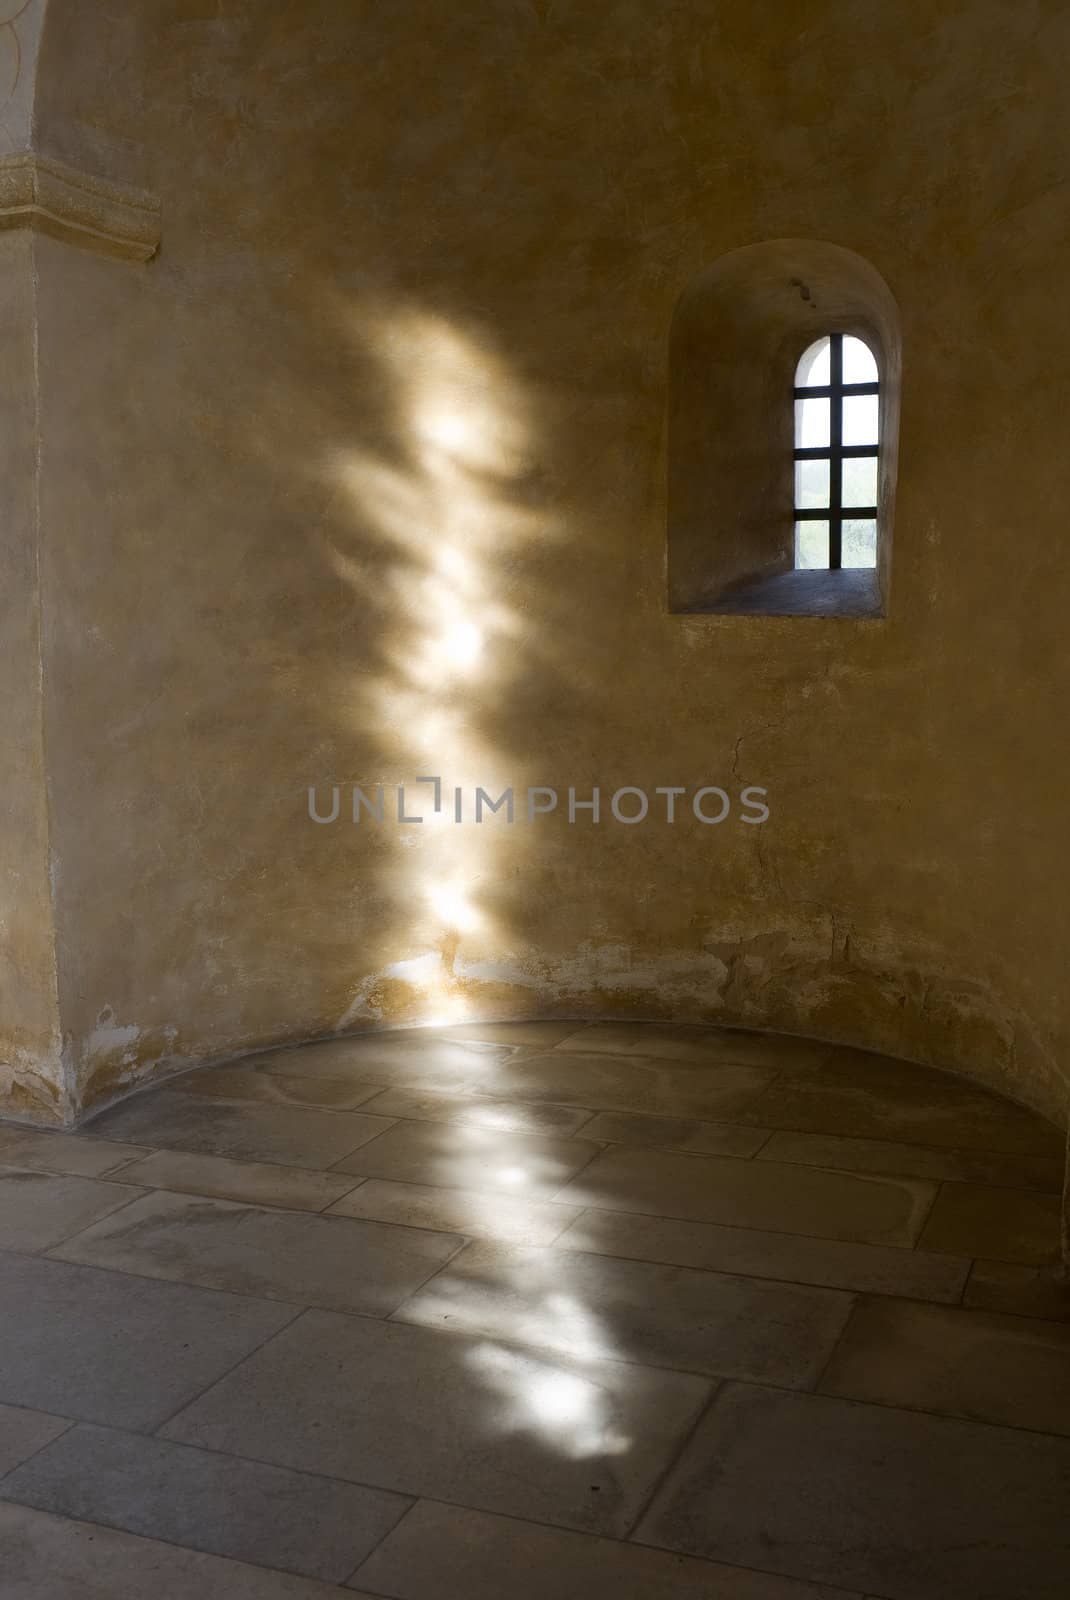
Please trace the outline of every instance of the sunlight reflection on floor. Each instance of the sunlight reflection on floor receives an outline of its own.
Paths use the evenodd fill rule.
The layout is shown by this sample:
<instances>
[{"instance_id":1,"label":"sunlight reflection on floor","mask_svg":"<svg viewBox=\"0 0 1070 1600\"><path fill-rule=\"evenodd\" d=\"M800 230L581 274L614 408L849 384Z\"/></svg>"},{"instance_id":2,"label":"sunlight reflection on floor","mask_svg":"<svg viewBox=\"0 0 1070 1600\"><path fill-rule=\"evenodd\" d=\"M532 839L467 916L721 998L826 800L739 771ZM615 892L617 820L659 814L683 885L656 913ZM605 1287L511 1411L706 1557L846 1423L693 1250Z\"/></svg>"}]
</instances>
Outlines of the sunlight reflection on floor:
<instances>
[{"instance_id":1,"label":"sunlight reflection on floor","mask_svg":"<svg viewBox=\"0 0 1070 1600\"><path fill-rule=\"evenodd\" d=\"M472 1350L467 1360L479 1371L490 1390L497 1391L500 1401L494 1424L501 1431L532 1433L569 1459L622 1455L630 1449L631 1440L617 1430L613 1418L613 1400L597 1382L569 1371L554 1368L530 1355L487 1342Z\"/></svg>"}]
</instances>

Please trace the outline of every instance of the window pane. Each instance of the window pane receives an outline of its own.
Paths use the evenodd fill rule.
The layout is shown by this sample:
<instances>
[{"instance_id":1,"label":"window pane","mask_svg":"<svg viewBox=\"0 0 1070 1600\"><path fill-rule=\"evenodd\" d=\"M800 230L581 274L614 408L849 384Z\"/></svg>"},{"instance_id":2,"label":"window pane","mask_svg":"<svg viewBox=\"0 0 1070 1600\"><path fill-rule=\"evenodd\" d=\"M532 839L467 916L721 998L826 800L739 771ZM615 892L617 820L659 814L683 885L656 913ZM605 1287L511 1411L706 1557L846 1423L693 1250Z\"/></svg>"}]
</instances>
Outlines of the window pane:
<instances>
[{"instance_id":1,"label":"window pane","mask_svg":"<svg viewBox=\"0 0 1070 1600\"><path fill-rule=\"evenodd\" d=\"M845 336L843 342L843 380L845 384L878 382L878 371L875 359L868 346L861 340L852 336Z\"/></svg>"},{"instance_id":2,"label":"window pane","mask_svg":"<svg viewBox=\"0 0 1070 1600\"><path fill-rule=\"evenodd\" d=\"M829 522L815 521L795 522L795 569L828 569L829 561Z\"/></svg>"},{"instance_id":3,"label":"window pane","mask_svg":"<svg viewBox=\"0 0 1070 1600\"><path fill-rule=\"evenodd\" d=\"M826 447L830 444L830 402L828 398L795 400L795 442L797 448Z\"/></svg>"},{"instance_id":4,"label":"window pane","mask_svg":"<svg viewBox=\"0 0 1070 1600\"><path fill-rule=\"evenodd\" d=\"M830 463L828 459L798 461L795 464L795 509L815 509L828 507L830 502Z\"/></svg>"},{"instance_id":5,"label":"window pane","mask_svg":"<svg viewBox=\"0 0 1070 1600\"><path fill-rule=\"evenodd\" d=\"M878 504L878 473L877 456L856 458L845 458L842 467L842 504L846 507L859 506L872 507Z\"/></svg>"},{"instance_id":6,"label":"window pane","mask_svg":"<svg viewBox=\"0 0 1070 1600\"><path fill-rule=\"evenodd\" d=\"M844 569L872 569L876 567L877 527L876 521L871 519L844 519L842 526L841 564Z\"/></svg>"},{"instance_id":7,"label":"window pane","mask_svg":"<svg viewBox=\"0 0 1070 1600\"><path fill-rule=\"evenodd\" d=\"M843 425L842 442L846 445L875 445L878 441L878 395L862 396L845 396L843 400ZM815 401L800 401L797 405L812 405L820 403Z\"/></svg>"},{"instance_id":8,"label":"window pane","mask_svg":"<svg viewBox=\"0 0 1070 1600\"><path fill-rule=\"evenodd\" d=\"M831 379L831 340L826 337L811 345L802 356L797 366L795 383L797 387L829 386Z\"/></svg>"}]
</instances>

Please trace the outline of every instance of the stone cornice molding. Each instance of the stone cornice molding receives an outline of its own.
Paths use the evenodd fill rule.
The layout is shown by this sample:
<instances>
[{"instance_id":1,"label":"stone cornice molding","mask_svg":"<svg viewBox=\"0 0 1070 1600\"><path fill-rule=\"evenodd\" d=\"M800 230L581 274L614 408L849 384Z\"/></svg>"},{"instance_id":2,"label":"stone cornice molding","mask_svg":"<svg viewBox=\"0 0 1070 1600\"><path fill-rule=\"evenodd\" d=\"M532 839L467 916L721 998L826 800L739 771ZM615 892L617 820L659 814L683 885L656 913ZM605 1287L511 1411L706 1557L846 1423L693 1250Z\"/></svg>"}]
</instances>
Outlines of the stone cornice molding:
<instances>
[{"instance_id":1,"label":"stone cornice molding","mask_svg":"<svg viewBox=\"0 0 1070 1600\"><path fill-rule=\"evenodd\" d=\"M0 156L0 229L28 227L70 243L123 259L147 262L156 252L160 239L160 201L148 192L80 171L43 154L27 151Z\"/></svg>"}]
</instances>

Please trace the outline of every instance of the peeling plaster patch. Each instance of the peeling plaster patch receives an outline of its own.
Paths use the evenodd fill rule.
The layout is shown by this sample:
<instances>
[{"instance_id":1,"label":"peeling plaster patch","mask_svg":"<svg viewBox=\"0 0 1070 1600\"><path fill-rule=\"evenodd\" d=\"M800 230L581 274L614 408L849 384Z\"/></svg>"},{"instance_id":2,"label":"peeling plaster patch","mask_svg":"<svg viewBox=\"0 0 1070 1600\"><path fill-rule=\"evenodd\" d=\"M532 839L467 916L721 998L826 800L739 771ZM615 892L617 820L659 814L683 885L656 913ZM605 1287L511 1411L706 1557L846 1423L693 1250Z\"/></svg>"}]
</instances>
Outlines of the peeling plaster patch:
<instances>
[{"instance_id":1,"label":"peeling plaster patch","mask_svg":"<svg viewBox=\"0 0 1070 1600\"><path fill-rule=\"evenodd\" d=\"M0 1107L4 1118L52 1126L65 1126L72 1120L62 1085L62 1068L58 1060L53 1064L55 1077L42 1068L42 1062L27 1056L12 1062L0 1063Z\"/></svg>"},{"instance_id":2,"label":"peeling plaster patch","mask_svg":"<svg viewBox=\"0 0 1070 1600\"><path fill-rule=\"evenodd\" d=\"M608 990L662 990L665 981L664 976L651 969L623 968L617 967L598 973L596 981L600 988Z\"/></svg>"},{"instance_id":3,"label":"peeling plaster patch","mask_svg":"<svg viewBox=\"0 0 1070 1600\"><path fill-rule=\"evenodd\" d=\"M434 951L390 965L362 981L351 1003L334 1028L335 1033L342 1033L354 1023L361 1021L382 1022L389 1027L391 1006L386 996L391 986L401 985L409 990L413 996L424 995L431 986L443 983L446 966L440 952Z\"/></svg>"},{"instance_id":4,"label":"peeling plaster patch","mask_svg":"<svg viewBox=\"0 0 1070 1600\"><path fill-rule=\"evenodd\" d=\"M408 1026L422 1020L418 1012L431 1006L440 1012L442 1004L456 999L459 986L453 967L453 947L448 947L445 954L439 950L425 950L423 955L412 955L401 962L393 962L361 983L334 1031L339 1034L356 1022L381 1022L386 1027L397 1026L400 1020Z\"/></svg>"},{"instance_id":5,"label":"peeling plaster patch","mask_svg":"<svg viewBox=\"0 0 1070 1600\"><path fill-rule=\"evenodd\" d=\"M420 1025L440 1025L445 1021L471 1020L473 1014L464 1003L473 992L488 991L497 996L504 991L543 991L546 979L507 962L481 961L457 962L450 940L445 950L432 950L390 964L361 982L349 1007L332 1032L343 1033L356 1022L373 1022L385 1028ZM530 1010L530 1001L522 1009L525 1016Z\"/></svg>"},{"instance_id":6,"label":"peeling plaster patch","mask_svg":"<svg viewBox=\"0 0 1070 1600\"><path fill-rule=\"evenodd\" d=\"M556 965L548 985L558 998L593 990L604 993L657 992L660 1001L679 999L687 1011L693 1013L697 996L704 1012L712 1013L720 1004L724 985L729 976L729 967L713 954L675 953L643 962L634 950L622 944L601 947L585 945L575 955Z\"/></svg>"},{"instance_id":7,"label":"peeling plaster patch","mask_svg":"<svg viewBox=\"0 0 1070 1600\"><path fill-rule=\"evenodd\" d=\"M382 1020L384 1008L373 999L380 983L380 978L374 975L362 982L357 990L351 1003L335 1027L335 1032L343 1032L355 1022L359 1020Z\"/></svg>"},{"instance_id":8,"label":"peeling plaster patch","mask_svg":"<svg viewBox=\"0 0 1070 1600\"><path fill-rule=\"evenodd\" d=\"M81 1051L83 1062L118 1056L121 1064L133 1064L137 1058L136 1046L141 1036L141 1030L135 1025L117 1026L113 1012L109 1006L99 1014L95 1028L86 1038Z\"/></svg>"},{"instance_id":9,"label":"peeling plaster patch","mask_svg":"<svg viewBox=\"0 0 1070 1600\"><path fill-rule=\"evenodd\" d=\"M484 982L502 983L520 988L539 989L543 986L543 980L535 975L527 973L520 967L503 962L486 961L456 962L454 972L460 981L477 983Z\"/></svg>"},{"instance_id":10,"label":"peeling plaster patch","mask_svg":"<svg viewBox=\"0 0 1070 1600\"><path fill-rule=\"evenodd\" d=\"M389 1012L392 1008L386 997L391 986L400 986L410 992L411 1002L430 998L430 992L448 989L453 981L451 962L445 959L441 951L433 950L389 965L361 982L349 1007L335 1026L334 1033L343 1032L354 1023L360 1021L382 1022L390 1026Z\"/></svg>"},{"instance_id":11,"label":"peeling plaster patch","mask_svg":"<svg viewBox=\"0 0 1070 1600\"><path fill-rule=\"evenodd\" d=\"M119 1024L111 1006L106 1006L97 1016L95 1028L77 1045L77 1061L74 1079L81 1109L87 1110L105 1100L115 1099L150 1079L159 1080L189 1063L174 1055L173 1047L179 1031L173 1026L141 1027L135 1024ZM74 1041L68 1041L66 1053L69 1058L75 1055Z\"/></svg>"},{"instance_id":12,"label":"peeling plaster patch","mask_svg":"<svg viewBox=\"0 0 1070 1600\"><path fill-rule=\"evenodd\" d=\"M422 987L436 978L444 969L444 961L440 952L436 951L390 965L384 969L383 977L392 979Z\"/></svg>"}]
</instances>

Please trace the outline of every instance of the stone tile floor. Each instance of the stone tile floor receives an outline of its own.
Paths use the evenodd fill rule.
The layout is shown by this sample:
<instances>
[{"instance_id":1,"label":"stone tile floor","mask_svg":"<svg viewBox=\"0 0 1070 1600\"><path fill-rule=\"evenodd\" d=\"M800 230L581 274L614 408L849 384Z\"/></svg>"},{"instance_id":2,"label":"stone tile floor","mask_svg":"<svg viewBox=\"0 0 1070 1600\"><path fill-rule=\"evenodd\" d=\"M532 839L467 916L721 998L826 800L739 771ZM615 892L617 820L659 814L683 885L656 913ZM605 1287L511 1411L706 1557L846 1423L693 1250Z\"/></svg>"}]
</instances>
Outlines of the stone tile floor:
<instances>
[{"instance_id":1,"label":"stone tile floor","mask_svg":"<svg viewBox=\"0 0 1070 1600\"><path fill-rule=\"evenodd\" d=\"M0 1593L4 1600L203 1600L360 1600L1065 1600L1070 1591L1070 1293L1056 1272L1064 1136L1035 1116L959 1080L864 1053L771 1036L652 1024L549 1022L407 1031L277 1051L194 1073L110 1109L74 1136L0 1125Z\"/></svg>"}]
</instances>

